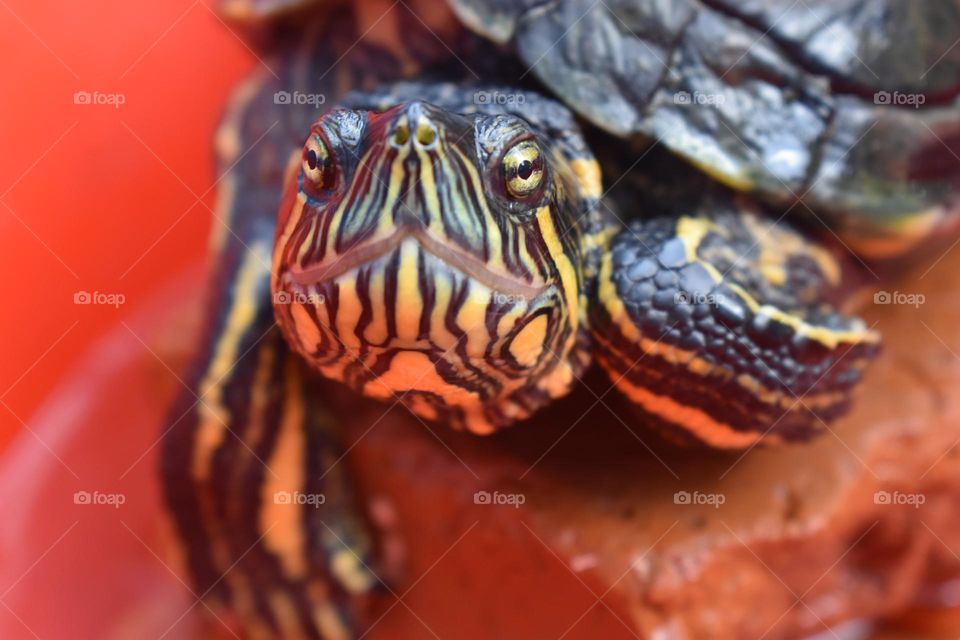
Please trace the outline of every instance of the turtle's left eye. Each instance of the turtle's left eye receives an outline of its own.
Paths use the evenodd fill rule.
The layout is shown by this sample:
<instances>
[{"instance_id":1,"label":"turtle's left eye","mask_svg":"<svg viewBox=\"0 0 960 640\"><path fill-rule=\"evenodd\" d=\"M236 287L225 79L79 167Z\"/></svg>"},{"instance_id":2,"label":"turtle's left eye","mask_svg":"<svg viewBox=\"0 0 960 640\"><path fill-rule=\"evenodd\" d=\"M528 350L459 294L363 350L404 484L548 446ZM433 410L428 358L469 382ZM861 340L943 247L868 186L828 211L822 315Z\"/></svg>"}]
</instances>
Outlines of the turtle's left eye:
<instances>
[{"instance_id":1,"label":"turtle's left eye","mask_svg":"<svg viewBox=\"0 0 960 640\"><path fill-rule=\"evenodd\" d=\"M536 142L528 139L517 143L504 154L503 165L505 185L510 196L519 199L525 199L538 190L543 178L543 169L542 154Z\"/></svg>"},{"instance_id":2,"label":"turtle's left eye","mask_svg":"<svg viewBox=\"0 0 960 640\"><path fill-rule=\"evenodd\" d=\"M317 189L331 188L334 183L334 159L326 143L320 135L314 133L303 148L302 169L305 176Z\"/></svg>"}]
</instances>

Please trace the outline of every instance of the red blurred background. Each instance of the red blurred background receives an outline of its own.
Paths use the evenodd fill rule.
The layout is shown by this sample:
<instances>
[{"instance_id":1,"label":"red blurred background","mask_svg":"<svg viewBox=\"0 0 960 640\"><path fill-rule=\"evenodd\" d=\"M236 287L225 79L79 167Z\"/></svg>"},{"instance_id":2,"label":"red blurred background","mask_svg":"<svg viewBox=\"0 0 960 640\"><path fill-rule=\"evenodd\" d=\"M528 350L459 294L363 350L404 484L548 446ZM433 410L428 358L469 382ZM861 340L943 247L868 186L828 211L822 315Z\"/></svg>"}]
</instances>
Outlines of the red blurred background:
<instances>
[{"instance_id":1,"label":"red blurred background","mask_svg":"<svg viewBox=\"0 0 960 640\"><path fill-rule=\"evenodd\" d=\"M0 300L4 301L0 322L0 453L19 434L30 438L32 418L49 394L96 341L149 306L150 294L181 273L205 254L216 193L212 138L231 87L259 61L237 32L212 13L212 0L159 0L125 3L92 0L68 4L51 0L0 0L0 267ZM41 436L30 440L39 457L54 470L36 482L38 496L62 501L63 509L40 503L41 518L27 512L37 503L6 501L12 490L0 491L5 528L0 529L0 564L0 625L0 639L38 637L98 637L88 630L103 628L103 611L137 599L130 586L143 584L141 601L156 602L158 593L170 594L169 610L157 613L156 627L175 637L184 637L179 615L191 605L174 599L187 596L155 549L159 549L153 468L138 457L155 437L154 432L126 441L110 432L135 412L128 407L114 409L123 417L81 436L85 449L49 447ZM133 497L122 515L84 516L68 501L74 489L119 485ZM76 304L74 297L81 292L123 296L120 306ZM408 624L420 635L422 628L400 609L380 627ZM35 463L33 457L21 466L7 465L7 476L22 482L17 491L34 481L16 473ZM75 93L98 94L111 104L77 104ZM111 469L104 460L116 449L121 452ZM143 355L158 371L163 365ZM437 591L450 588L438 579ZM91 602L74 602L85 593ZM177 387L172 374L165 384Z\"/></svg>"},{"instance_id":2,"label":"red blurred background","mask_svg":"<svg viewBox=\"0 0 960 640\"><path fill-rule=\"evenodd\" d=\"M0 200L0 253L4 277L0 279L0 355L0 450L26 425L44 397L88 345L130 314L151 290L181 266L203 255L212 218L210 212L216 193L211 139L230 88L257 60L235 32L229 30L202 0L181 0L127 3L92 0L68 5L50 0L0 0ZM76 292L120 294L126 299L121 306L74 304ZM123 104L75 104L74 93L80 91L121 96L109 100Z\"/></svg>"}]
</instances>

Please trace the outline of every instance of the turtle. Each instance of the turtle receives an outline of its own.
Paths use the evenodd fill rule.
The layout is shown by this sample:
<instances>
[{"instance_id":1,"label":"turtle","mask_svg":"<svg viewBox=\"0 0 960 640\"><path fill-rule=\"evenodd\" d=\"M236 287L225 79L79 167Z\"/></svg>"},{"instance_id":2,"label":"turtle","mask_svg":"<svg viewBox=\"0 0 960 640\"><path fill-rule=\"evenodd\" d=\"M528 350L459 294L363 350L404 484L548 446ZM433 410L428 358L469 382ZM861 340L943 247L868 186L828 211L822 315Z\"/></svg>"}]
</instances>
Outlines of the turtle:
<instances>
[{"instance_id":1,"label":"turtle","mask_svg":"<svg viewBox=\"0 0 960 640\"><path fill-rule=\"evenodd\" d=\"M536 424L536 410L567 395L594 361L636 409L636 421L679 443L733 450L809 440L847 410L858 382L880 347L880 334L850 312L867 261L903 255L954 230L957 165L944 158L960 131L955 82L960 56L944 39L960 19L956 4L808 0L803 20L793 4L711 2L475 0L379 2L236 0L223 4L226 16L242 21L269 58L234 92L215 142L222 174L212 249L211 295L195 366L163 440L162 473L166 501L195 591L219 619L255 638L354 638L370 596L379 588L377 540L348 472L334 396L401 401L416 417L485 436L512 425Z\"/></svg>"}]
</instances>

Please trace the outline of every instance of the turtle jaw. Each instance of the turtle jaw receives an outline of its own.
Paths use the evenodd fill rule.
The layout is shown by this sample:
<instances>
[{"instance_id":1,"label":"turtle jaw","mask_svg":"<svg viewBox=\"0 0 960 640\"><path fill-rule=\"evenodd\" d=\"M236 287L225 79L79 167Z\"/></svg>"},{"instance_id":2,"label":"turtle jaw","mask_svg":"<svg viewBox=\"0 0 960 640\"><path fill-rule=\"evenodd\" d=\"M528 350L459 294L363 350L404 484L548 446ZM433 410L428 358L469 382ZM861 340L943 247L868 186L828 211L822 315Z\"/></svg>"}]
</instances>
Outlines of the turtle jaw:
<instances>
[{"instance_id":1,"label":"turtle jaw","mask_svg":"<svg viewBox=\"0 0 960 640\"><path fill-rule=\"evenodd\" d=\"M336 262L283 270L274 281L274 307L278 322L290 346L325 377L342 382L364 396L388 400L402 397L415 413L479 433L488 433L506 422L488 415L490 407L523 415L524 408L505 401L506 397L557 367L557 355L570 332L571 318L556 285L546 282L532 283L490 270L476 258L466 259L448 246L432 244L421 235L399 232L384 240L356 248Z\"/></svg>"},{"instance_id":2,"label":"turtle jaw","mask_svg":"<svg viewBox=\"0 0 960 640\"><path fill-rule=\"evenodd\" d=\"M333 258L308 266L292 265L278 277L274 299L282 314L288 305L312 305L322 333L325 329L335 335L334 343L355 355L405 351L426 352L459 350L469 366L478 366L484 358L504 348L521 367L534 367L551 339L548 331L536 342L527 338L516 344L508 324L490 326L494 319L513 318L515 326L534 313L562 314L550 308L557 302L555 285L540 280L530 281L492 269L480 259L418 231L399 229L386 238L363 244Z\"/></svg>"}]
</instances>

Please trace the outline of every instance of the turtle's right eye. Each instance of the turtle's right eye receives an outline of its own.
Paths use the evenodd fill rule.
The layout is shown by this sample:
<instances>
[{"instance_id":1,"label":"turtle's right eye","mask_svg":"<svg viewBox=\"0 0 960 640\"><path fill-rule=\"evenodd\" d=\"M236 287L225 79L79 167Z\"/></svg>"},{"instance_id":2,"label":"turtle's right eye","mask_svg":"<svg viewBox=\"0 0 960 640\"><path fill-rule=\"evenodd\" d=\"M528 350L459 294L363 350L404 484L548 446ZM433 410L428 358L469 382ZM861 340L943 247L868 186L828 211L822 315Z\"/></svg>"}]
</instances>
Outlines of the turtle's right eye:
<instances>
[{"instance_id":1,"label":"turtle's right eye","mask_svg":"<svg viewBox=\"0 0 960 640\"><path fill-rule=\"evenodd\" d=\"M304 147L302 159L302 169L305 177L316 189L327 189L333 187L335 178L334 158L323 138L318 134L313 134Z\"/></svg>"},{"instance_id":2,"label":"turtle's right eye","mask_svg":"<svg viewBox=\"0 0 960 640\"><path fill-rule=\"evenodd\" d=\"M515 199L525 199L535 194L543 182L543 164L542 155L537 144L532 139L524 139L509 148L503 158L504 180L508 194Z\"/></svg>"}]
</instances>

